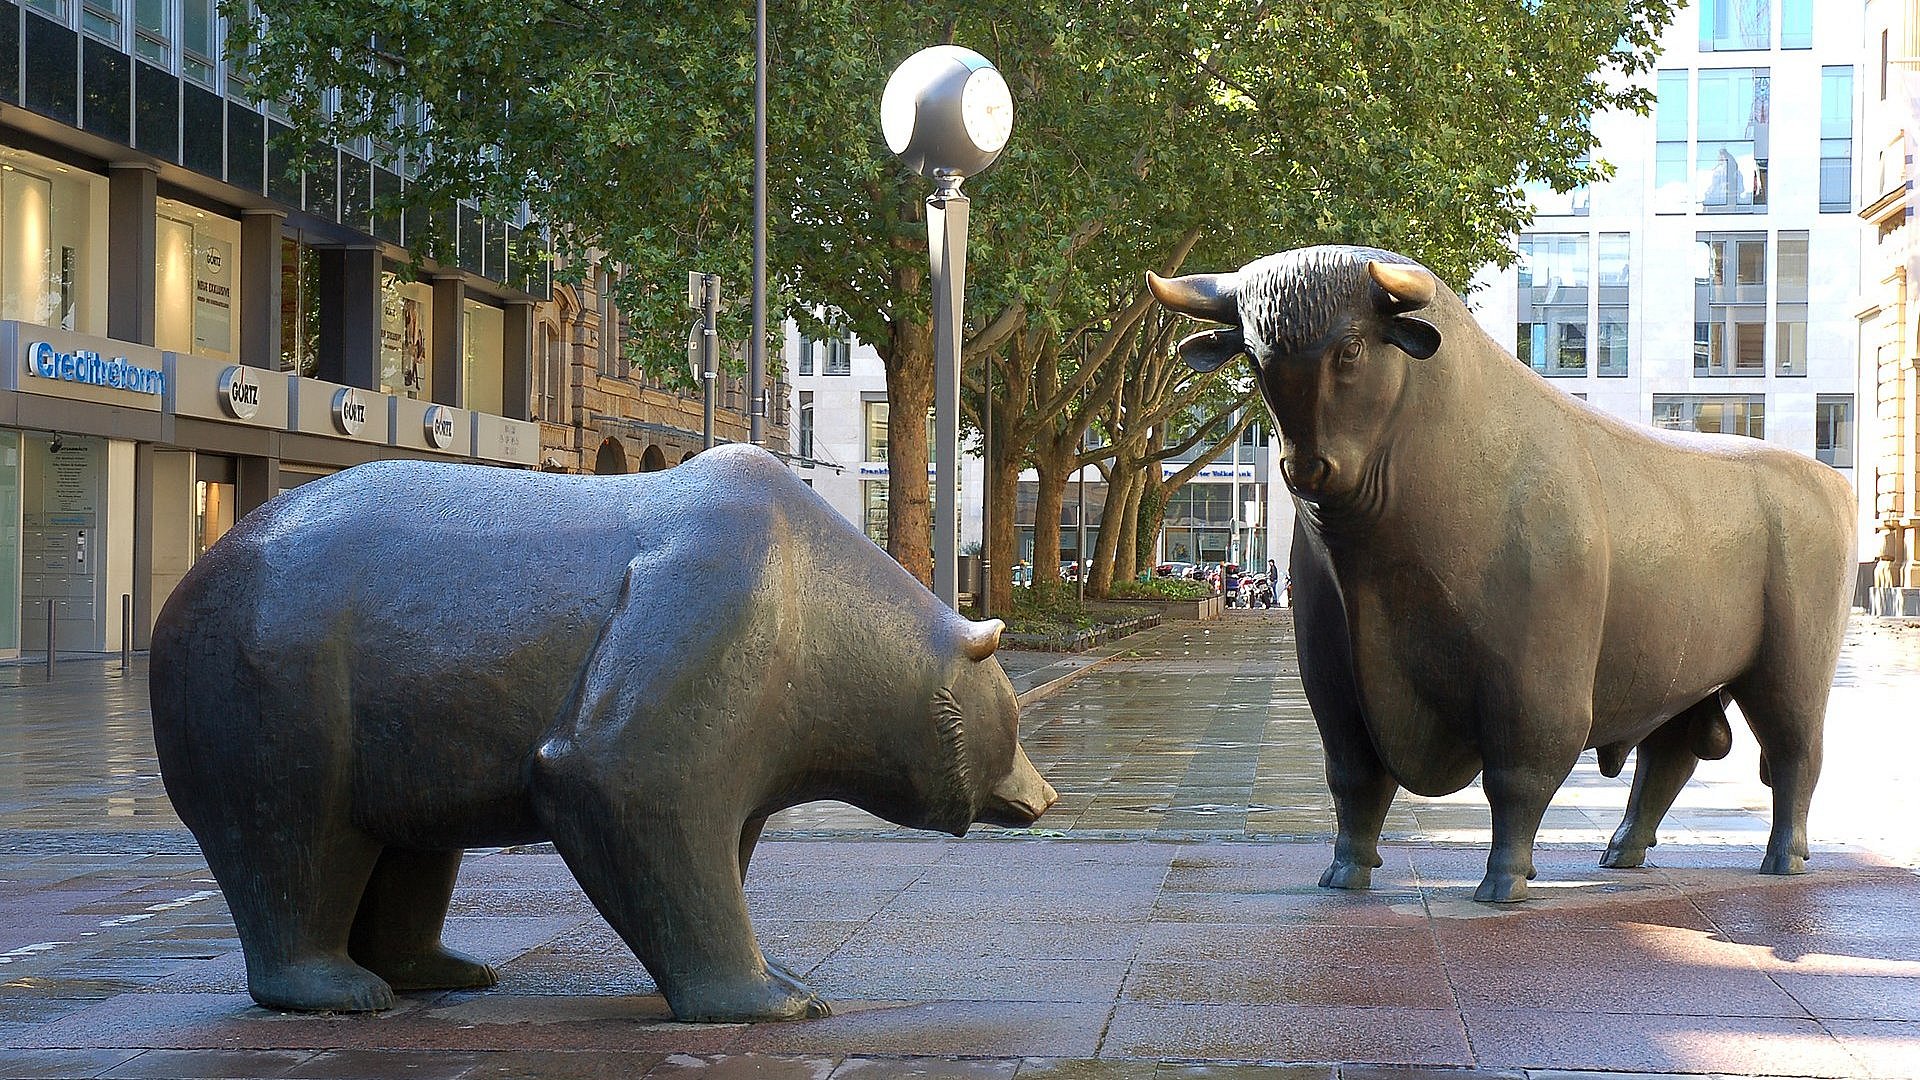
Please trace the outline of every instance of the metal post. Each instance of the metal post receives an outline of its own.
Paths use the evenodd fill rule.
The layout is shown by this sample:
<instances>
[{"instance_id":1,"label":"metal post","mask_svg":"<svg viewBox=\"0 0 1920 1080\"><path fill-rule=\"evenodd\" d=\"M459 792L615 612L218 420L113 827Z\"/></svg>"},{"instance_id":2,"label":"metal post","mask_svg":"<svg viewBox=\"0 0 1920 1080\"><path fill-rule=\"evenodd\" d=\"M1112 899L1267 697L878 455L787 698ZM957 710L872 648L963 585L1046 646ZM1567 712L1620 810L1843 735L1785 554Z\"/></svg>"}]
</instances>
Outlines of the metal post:
<instances>
[{"instance_id":1,"label":"metal post","mask_svg":"<svg viewBox=\"0 0 1920 1080\"><path fill-rule=\"evenodd\" d=\"M752 287L752 338L749 349L748 398L750 441L756 445L765 445L764 419L766 415L765 387L766 301L767 106L766 102L767 76L766 0L756 0L756 39L753 278Z\"/></svg>"},{"instance_id":2,"label":"metal post","mask_svg":"<svg viewBox=\"0 0 1920 1080\"><path fill-rule=\"evenodd\" d=\"M965 283L967 231L970 202L959 190L960 177L941 177L939 189L926 201L934 298L935 392L935 489L933 493L933 591L941 601L957 609L958 437L960 336Z\"/></svg>"},{"instance_id":3,"label":"metal post","mask_svg":"<svg viewBox=\"0 0 1920 1080\"><path fill-rule=\"evenodd\" d=\"M1080 603L1085 604L1085 580L1088 574L1085 555L1086 535L1086 491L1085 464L1080 464L1077 474L1078 496L1077 525L1077 540L1075 572L1077 587L1077 598Z\"/></svg>"},{"instance_id":4,"label":"metal post","mask_svg":"<svg viewBox=\"0 0 1920 1080\"><path fill-rule=\"evenodd\" d=\"M133 647L133 606L131 594L122 594L122 628L121 671L126 672L130 667L131 655Z\"/></svg>"},{"instance_id":5,"label":"metal post","mask_svg":"<svg viewBox=\"0 0 1920 1080\"><path fill-rule=\"evenodd\" d=\"M49 682L53 679L55 671L56 651L56 629L55 600L49 599L47 603L46 650L46 675Z\"/></svg>"},{"instance_id":6,"label":"metal post","mask_svg":"<svg viewBox=\"0 0 1920 1080\"><path fill-rule=\"evenodd\" d=\"M1228 563L1241 564L1240 539L1240 519L1242 509L1240 505L1240 481L1241 439L1245 432L1235 431L1232 456L1232 473L1230 493L1230 518L1231 530ZM1235 417L1235 424L1239 418Z\"/></svg>"},{"instance_id":7,"label":"metal post","mask_svg":"<svg viewBox=\"0 0 1920 1080\"><path fill-rule=\"evenodd\" d=\"M991 357L983 357L984 381L982 436L982 501L980 554L978 560L979 585L977 602L981 620L990 618L992 518L992 412L993 374Z\"/></svg>"},{"instance_id":8,"label":"metal post","mask_svg":"<svg viewBox=\"0 0 1920 1080\"><path fill-rule=\"evenodd\" d=\"M703 449L711 449L714 445L718 343L716 325L719 288L719 277L713 274L705 274L702 283L702 322L701 369L703 392Z\"/></svg>"}]
</instances>

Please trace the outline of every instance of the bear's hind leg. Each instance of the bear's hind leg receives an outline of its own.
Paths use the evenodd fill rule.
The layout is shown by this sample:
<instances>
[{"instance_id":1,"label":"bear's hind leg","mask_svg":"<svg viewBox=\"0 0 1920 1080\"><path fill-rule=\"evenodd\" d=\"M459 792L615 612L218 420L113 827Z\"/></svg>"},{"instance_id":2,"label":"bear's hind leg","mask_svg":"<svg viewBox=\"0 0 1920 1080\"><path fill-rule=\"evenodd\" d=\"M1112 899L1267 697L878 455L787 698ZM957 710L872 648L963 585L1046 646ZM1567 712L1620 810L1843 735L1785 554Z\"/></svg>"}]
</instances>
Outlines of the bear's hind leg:
<instances>
[{"instance_id":1,"label":"bear's hind leg","mask_svg":"<svg viewBox=\"0 0 1920 1080\"><path fill-rule=\"evenodd\" d=\"M749 818L743 827L740 842L739 868L743 887L751 858L766 824L767 816ZM796 993L805 995L811 993L800 977L784 965L770 958L764 958L770 975Z\"/></svg>"},{"instance_id":2,"label":"bear's hind leg","mask_svg":"<svg viewBox=\"0 0 1920 1080\"><path fill-rule=\"evenodd\" d=\"M488 964L445 947L441 938L448 906L462 856L462 851L420 851L389 848L383 852L370 877L353 922L348 951L352 958L400 991L486 988L497 984L497 972Z\"/></svg>"},{"instance_id":3,"label":"bear's hind leg","mask_svg":"<svg viewBox=\"0 0 1920 1080\"><path fill-rule=\"evenodd\" d=\"M347 945L353 913L379 853L379 846L356 831L322 826L305 838L284 831L263 836L226 831L218 839L195 833L229 904L245 954L250 995L268 1008L314 1012L368 1012L392 1008L394 994L386 982L348 957Z\"/></svg>"}]
</instances>

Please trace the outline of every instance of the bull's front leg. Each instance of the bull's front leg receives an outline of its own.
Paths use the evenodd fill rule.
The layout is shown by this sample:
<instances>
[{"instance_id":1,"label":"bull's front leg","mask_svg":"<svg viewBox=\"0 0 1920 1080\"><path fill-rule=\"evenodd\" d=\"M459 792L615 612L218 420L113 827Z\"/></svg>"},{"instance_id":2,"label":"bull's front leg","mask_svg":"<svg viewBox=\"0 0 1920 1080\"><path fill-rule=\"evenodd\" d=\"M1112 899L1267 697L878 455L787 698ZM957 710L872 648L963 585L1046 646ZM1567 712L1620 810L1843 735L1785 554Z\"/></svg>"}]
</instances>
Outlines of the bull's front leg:
<instances>
[{"instance_id":1,"label":"bull's front leg","mask_svg":"<svg viewBox=\"0 0 1920 1080\"><path fill-rule=\"evenodd\" d=\"M1547 721L1523 714L1482 735L1484 771L1483 784L1491 808L1492 842L1486 874L1475 893L1475 901L1494 903L1516 902L1527 898L1527 882L1535 876L1533 853L1538 830L1550 801L1575 766L1591 723L1590 716Z\"/></svg>"},{"instance_id":2,"label":"bull's front leg","mask_svg":"<svg viewBox=\"0 0 1920 1080\"><path fill-rule=\"evenodd\" d=\"M1398 784L1380 758L1369 733L1352 674L1353 667L1346 618L1338 589L1314 540L1297 523L1290 569L1294 583L1295 645L1303 686L1323 744L1326 777L1334 800L1337 831L1332 862L1318 880L1321 888L1369 889L1372 871L1383 864L1377 847Z\"/></svg>"}]
</instances>

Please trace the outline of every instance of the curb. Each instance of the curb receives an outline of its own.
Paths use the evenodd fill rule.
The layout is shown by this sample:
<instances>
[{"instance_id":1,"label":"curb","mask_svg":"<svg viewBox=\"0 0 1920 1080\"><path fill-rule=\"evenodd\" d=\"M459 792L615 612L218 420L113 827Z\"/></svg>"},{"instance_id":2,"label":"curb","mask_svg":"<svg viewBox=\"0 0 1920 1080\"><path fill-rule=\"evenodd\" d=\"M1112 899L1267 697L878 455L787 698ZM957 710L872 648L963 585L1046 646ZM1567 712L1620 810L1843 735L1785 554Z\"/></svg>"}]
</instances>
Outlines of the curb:
<instances>
[{"instance_id":1,"label":"curb","mask_svg":"<svg viewBox=\"0 0 1920 1080\"><path fill-rule=\"evenodd\" d=\"M1016 695L1016 701L1023 709L1044 700L1079 679L1129 650L1129 643L1137 640L1143 635L1166 629L1170 624L1163 622L1158 626L1144 629L1087 653L1065 654L1072 659L1062 660L1062 664L1081 661L1055 678L1032 687Z\"/></svg>"}]
</instances>

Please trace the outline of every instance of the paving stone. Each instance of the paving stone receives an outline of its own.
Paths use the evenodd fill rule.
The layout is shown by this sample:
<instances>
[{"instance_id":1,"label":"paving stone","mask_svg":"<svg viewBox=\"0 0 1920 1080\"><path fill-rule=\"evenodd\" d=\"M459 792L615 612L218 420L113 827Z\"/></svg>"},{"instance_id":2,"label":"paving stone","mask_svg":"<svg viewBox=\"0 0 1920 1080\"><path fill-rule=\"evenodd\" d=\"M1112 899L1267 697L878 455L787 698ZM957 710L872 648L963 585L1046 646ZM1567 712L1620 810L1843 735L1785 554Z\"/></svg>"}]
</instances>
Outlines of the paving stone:
<instances>
[{"instance_id":1,"label":"paving stone","mask_svg":"<svg viewBox=\"0 0 1920 1080\"><path fill-rule=\"evenodd\" d=\"M282 1077L315 1057L316 1051L258 1050L148 1050L99 1075L110 1078L164 1078L187 1077L210 1078L259 1078Z\"/></svg>"},{"instance_id":2,"label":"paving stone","mask_svg":"<svg viewBox=\"0 0 1920 1080\"><path fill-rule=\"evenodd\" d=\"M1459 1015L1451 1009L1355 1008L1334 1007L1123 1003L1117 1006L1101 1047L1100 1056L1137 1057L1176 1057L1257 1061L1405 1063L1410 1064L1473 1064L1473 1059Z\"/></svg>"},{"instance_id":3,"label":"paving stone","mask_svg":"<svg viewBox=\"0 0 1920 1080\"><path fill-rule=\"evenodd\" d=\"M137 1055L137 1050L99 1049L0 1049L0 1076L12 1080L67 1080L71 1078L95 1077Z\"/></svg>"},{"instance_id":4,"label":"paving stone","mask_svg":"<svg viewBox=\"0 0 1920 1080\"><path fill-rule=\"evenodd\" d=\"M1480 1065L1508 1068L1561 1069L1693 1074L1776 1075L1819 1077L1852 1077L1865 1075L1858 1062L1834 1036L1812 1020L1754 1017L1640 1015L1625 1011L1606 1013L1517 1010L1468 1010L1463 1015ZM1620 1009L1631 1009L1632 1002L1621 1001Z\"/></svg>"}]
</instances>

